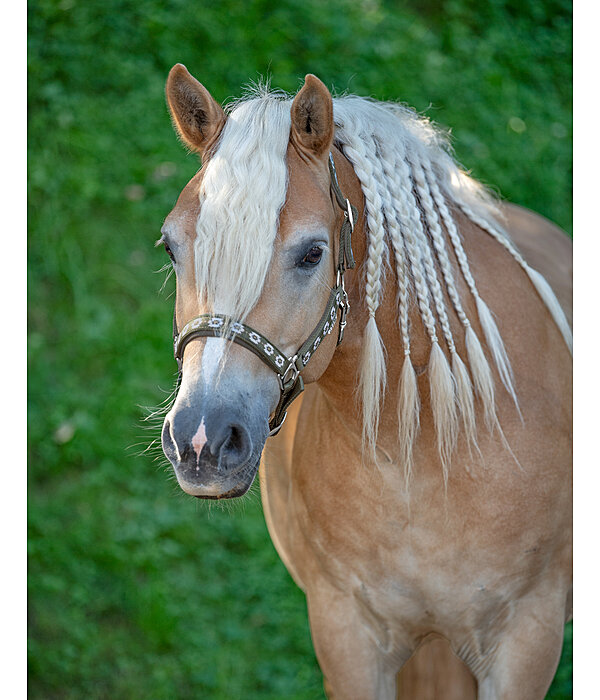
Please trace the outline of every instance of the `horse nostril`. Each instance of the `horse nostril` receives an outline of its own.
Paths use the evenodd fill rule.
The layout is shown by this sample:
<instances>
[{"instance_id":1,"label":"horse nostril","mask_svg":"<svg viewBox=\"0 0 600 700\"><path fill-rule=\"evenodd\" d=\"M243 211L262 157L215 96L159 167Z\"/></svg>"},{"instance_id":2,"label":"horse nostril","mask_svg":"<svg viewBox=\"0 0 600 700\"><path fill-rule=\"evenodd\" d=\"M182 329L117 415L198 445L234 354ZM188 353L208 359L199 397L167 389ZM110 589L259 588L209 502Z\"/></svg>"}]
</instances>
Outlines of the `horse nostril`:
<instances>
[{"instance_id":1,"label":"horse nostril","mask_svg":"<svg viewBox=\"0 0 600 700\"><path fill-rule=\"evenodd\" d=\"M228 443L229 445L229 449L240 451L243 449L244 443L244 436L240 428L235 425L231 427L231 431Z\"/></svg>"},{"instance_id":2,"label":"horse nostril","mask_svg":"<svg viewBox=\"0 0 600 700\"><path fill-rule=\"evenodd\" d=\"M214 457L219 456L219 462L229 466L238 465L246 461L252 455L252 443L249 432L241 425L234 424L223 426L214 437L210 444L210 450Z\"/></svg>"},{"instance_id":3,"label":"horse nostril","mask_svg":"<svg viewBox=\"0 0 600 700\"><path fill-rule=\"evenodd\" d=\"M161 439L163 450L167 456L175 458L178 451L177 446L172 436L171 431L171 424L169 420L170 419L166 419L163 425Z\"/></svg>"},{"instance_id":4,"label":"horse nostril","mask_svg":"<svg viewBox=\"0 0 600 700\"><path fill-rule=\"evenodd\" d=\"M195 464L197 460L197 456L192 444L188 444L180 450L180 461L183 463Z\"/></svg>"},{"instance_id":5,"label":"horse nostril","mask_svg":"<svg viewBox=\"0 0 600 700\"><path fill-rule=\"evenodd\" d=\"M182 473L189 472L188 478L200 478L202 474L219 473L224 474L245 466L254 455L254 446L250 431L244 422L235 420L235 415L227 416L224 410L218 410L202 415L199 410L189 409L187 407L170 415L165 422L163 430L163 450L174 466Z\"/></svg>"}]
</instances>

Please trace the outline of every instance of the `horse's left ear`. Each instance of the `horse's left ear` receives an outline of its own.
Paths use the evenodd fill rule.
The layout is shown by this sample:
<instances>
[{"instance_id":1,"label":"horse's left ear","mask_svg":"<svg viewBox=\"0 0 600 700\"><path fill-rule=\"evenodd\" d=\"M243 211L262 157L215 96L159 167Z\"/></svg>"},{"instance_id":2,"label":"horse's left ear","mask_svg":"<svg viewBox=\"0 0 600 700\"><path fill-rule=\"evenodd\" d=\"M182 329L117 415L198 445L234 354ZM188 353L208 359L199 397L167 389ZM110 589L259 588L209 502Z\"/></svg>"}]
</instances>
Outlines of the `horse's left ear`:
<instances>
[{"instance_id":1,"label":"horse's left ear","mask_svg":"<svg viewBox=\"0 0 600 700\"><path fill-rule=\"evenodd\" d=\"M291 109L291 136L298 146L318 156L329 152L334 137L333 107L331 94L321 80L309 73L305 78L305 83L294 99Z\"/></svg>"}]
</instances>

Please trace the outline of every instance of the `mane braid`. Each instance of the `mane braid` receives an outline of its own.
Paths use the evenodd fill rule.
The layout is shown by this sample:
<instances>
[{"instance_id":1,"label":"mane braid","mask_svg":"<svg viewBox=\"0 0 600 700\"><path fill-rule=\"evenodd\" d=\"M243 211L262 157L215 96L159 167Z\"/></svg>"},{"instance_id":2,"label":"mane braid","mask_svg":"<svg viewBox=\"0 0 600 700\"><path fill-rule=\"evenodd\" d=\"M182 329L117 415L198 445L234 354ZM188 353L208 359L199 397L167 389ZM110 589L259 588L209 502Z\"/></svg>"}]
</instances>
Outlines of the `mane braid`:
<instances>
[{"instance_id":1,"label":"mane braid","mask_svg":"<svg viewBox=\"0 0 600 700\"><path fill-rule=\"evenodd\" d=\"M461 323L470 327L470 323L463 309L454 281L454 276L446 248L445 240L438 215L434 205L432 189L423 169L420 156L414 150L410 155L413 171L413 176L429 234L433 243L447 292ZM435 277L432 282L438 293L436 305L450 352L452 373L456 384L456 397L462 418L468 445L477 447L475 416L472 385L466 368L455 347L444 306L440 281ZM430 261L430 277L434 269L433 260Z\"/></svg>"},{"instance_id":2,"label":"mane braid","mask_svg":"<svg viewBox=\"0 0 600 700\"><path fill-rule=\"evenodd\" d=\"M491 222L481 216L464 203L458 203L465 214L475 223L488 233L506 249L525 271L540 296L548 308L566 343L572 354L573 348L573 342L572 333L565 315L548 283L538 271L530 267L519 252L513 245L505 232L500 229L497 222Z\"/></svg>"},{"instance_id":3,"label":"mane braid","mask_svg":"<svg viewBox=\"0 0 600 700\"><path fill-rule=\"evenodd\" d=\"M404 353L404 360L398 390L398 438L400 450L400 460L405 472L405 484L407 491L411 479L412 467L413 446L419 427L420 404L417 383L416 374L410 358L409 309L410 275L401 227L395 212L390 190L386 185L386 178L389 173L388 164L381 156L381 145L378 144L379 156L373 170L377 188L383 203L387 231L391 240L396 268L398 288L399 323Z\"/></svg>"},{"instance_id":4,"label":"mane braid","mask_svg":"<svg viewBox=\"0 0 600 700\"><path fill-rule=\"evenodd\" d=\"M523 268L551 311L568 342L568 327L554 295L543 278L529 267L499 227L497 203L483 187L460 170L450 154L446 136L406 107L349 96L334 99L335 143L354 167L365 198L365 217L368 248L364 269L366 302L369 314L365 335L359 388L363 406L363 442L374 452L379 412L378 398L385 392L385 369L382 342L374 319L381 294L381 276L375 268L386 260L386 242L392 253L398 284L399 329L405 358L401 372L398 402L400 456L408 481L412 466L412 447L418 430L420 405L411 353L408 319L409 297L413 294L431 346L429 366L430 402L436 429L440 459L445 481L457 437L460 416L468 445L477 448L474 393L482 403L485 423L490 432L496 430L510 452L496 416L494 380L481 343L465 311L455 280L448 250L452 247L460 270L474 299L484 336L503 383L519 410L511 367L500 333L489 309L479 293L449 205L462 209L472 221L499 241ZM445 294L465 332L466 362L459 356L453 337ZM438 341L438 327L448 347L450 364Z\"/></svg>"},{"instance_id":5,"label":"mane braid","mask_svg":"<svg viewBox=\"0 0 600 700\"><path fill-rule=\"evenodd\" d=\"M375 314L380 302L382 285L381 280L385 246L385 233L382 201L376 185L372 165L377 162L369 157L367 147L369 136L357 121L352 127L338 133L339 142L342 146L344 154L353 165L356 174L360 180L365 200L365 216L369 233L369 242L365 267L365 298L369 314L361 358L361 368L359 386L363 408L363 443L369 450L376 462L375 446L380 412L381 397L384 393L386 384L386 368L383 342L376 324ZM348 120L353 119L349 113Z\"/></svg>"},{"instance_id":6,"label":"mane braid","mask_svg":"<svg viewBox=\"0 0 600 700\"><path fill-rule=\"evenodd\" d=\"M471 369L475 391L483 403L485 423L491 432L498 424L495 408L494 383L490 368L478 338L471 325L470 321L457 305L457 301L453 299L459 317L465 327L465 342L469 364ZM441 192L430 164L424 160L422 163L434 200L454 249L455 254L461 271L469 289L477 301L479 296L461 240L454 221L446 203L445 197ZM450 297L453 298L453 285L446 283Z\"/></svg>"},{"instance_id":7,"label":"mane braid","mask_svg":"<svg viewBox=\"0 0 600 700\"><path fill-rule=\"evenodd\" d=\"M481 401L486 428L497 432L510 452L496 416L494 379L486 355L460 297L449 253L451 247L475 305L485 340L503 384L518 407L511 366L493 315L478 291L451 209L458 209L506 249L526 273L553 316L570 349L573 335L555 296L544 278L527 264L498 223L499 212L493 196L459 168L450 154L446 135L409 108L348 95L334 100L335 143L352 165L363 191L367 252L363 267L365 301L368 313L361 358L358 390L363 412L363 446L374 460L381 406L386 393L386 352L376 321L384 286L384 272L388 257L397 281L398 328L404 355L398 390L398 450L408 486L412 469L414 443L419 430L420 401L415 370L412 364L409 309L413 299L430 343L429 370L430 403L437 435L438 450L445 484L461 421L469 448L477 445L474 399ZM204 168L195 249L196 283L201 302L212 311L244 319L260 298L273 251L280 211L287 195L287 152L291 121L291 97L261 84L251 87L244 97L227 105L228 119L215 149ZM466 362L459 356L451 327L452 312L465 330ZM440 330L449 356L439 344Z\"/></svg>"}]
</instances>

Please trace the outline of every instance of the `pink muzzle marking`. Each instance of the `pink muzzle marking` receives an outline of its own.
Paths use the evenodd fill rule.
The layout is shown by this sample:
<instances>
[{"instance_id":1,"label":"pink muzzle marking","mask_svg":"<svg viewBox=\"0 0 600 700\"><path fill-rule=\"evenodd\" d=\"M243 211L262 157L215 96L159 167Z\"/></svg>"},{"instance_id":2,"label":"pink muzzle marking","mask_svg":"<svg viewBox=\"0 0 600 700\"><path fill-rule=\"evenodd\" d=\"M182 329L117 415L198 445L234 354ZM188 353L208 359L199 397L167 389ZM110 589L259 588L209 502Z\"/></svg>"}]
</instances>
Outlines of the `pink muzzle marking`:
<instances>
[{"instance_id":1,"label":"pink muzzle marking","mask_svg":"<svg viewBox=\"0 0 600 700\"><path fill-rule=\"evenodd\" d=\"M195 434L192 439L192 445L197 456L197 462L199 459L201 451L207 440L204 423L204 419L203 418Z\"/></svg>"}]
</instances>

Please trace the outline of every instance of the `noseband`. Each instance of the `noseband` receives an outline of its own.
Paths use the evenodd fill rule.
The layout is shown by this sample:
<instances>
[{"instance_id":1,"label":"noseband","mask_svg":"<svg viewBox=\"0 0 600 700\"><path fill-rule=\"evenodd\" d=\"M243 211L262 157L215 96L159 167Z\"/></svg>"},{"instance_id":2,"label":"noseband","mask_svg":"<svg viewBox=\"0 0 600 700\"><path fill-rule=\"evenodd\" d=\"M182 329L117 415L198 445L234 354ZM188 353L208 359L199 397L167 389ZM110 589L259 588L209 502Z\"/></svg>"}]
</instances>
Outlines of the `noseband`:
<instances>
[{"instance_id":1,"label":"noseband","mask_svg":"<svg viewBox=\"0 0 600 700\"><path fill-rule=\"evenodd\" d=\"M351 238L358 211L341 192L331 153L329 163L332 190L338 205L344 212L344 219L340 231L338 257L336 272L336 285L331 290L328 302L321 318L314 330L293 356L288 357L259 332L245 324L220 314L203 314L189 321L178 334L175 316L173 320L174 342L174 353L178 366L178 386L181 381L184 349L189 342L198 337L222 337L241 345L252 352L277 374L280 387L280 400L269 424L269 436L277 434L286 418L288 406L304 391L304 383L300 374L324 338L333 331L340 309L340 319L337 345L341 343L350 306L344 283L344 271L355 266L351 245Z\"/></svg>"}]
</instances>

